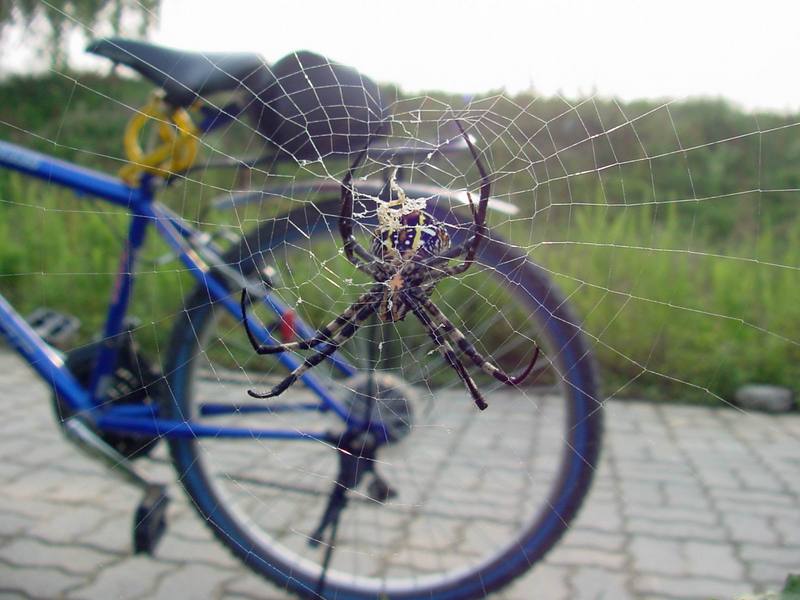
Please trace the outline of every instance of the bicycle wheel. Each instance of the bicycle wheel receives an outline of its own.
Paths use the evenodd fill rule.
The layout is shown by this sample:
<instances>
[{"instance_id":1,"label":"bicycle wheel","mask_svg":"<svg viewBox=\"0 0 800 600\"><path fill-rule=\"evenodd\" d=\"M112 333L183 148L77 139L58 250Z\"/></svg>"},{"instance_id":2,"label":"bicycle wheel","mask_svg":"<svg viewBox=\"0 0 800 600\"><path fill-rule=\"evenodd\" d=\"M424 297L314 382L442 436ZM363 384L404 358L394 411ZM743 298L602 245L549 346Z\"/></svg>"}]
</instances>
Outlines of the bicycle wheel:
<instances>
[{"instance_id":1,"label":"bicycle wheel","mask_svg":"<svg viewBox=\"0 0 800 600\"><path fill-rule=\"evenodd\" d=\"M381 341L371 347L378 353L365 361L358 351L378 332L369 324L342 347L341 354L358 368L355 377L342 377L326 362L314 370L352 410L357 410L366 366L379 369L376 411L395 424L396 441L378 449L376 467L397 496L378 502L363 487L350 492L350 502L342 513L328 568L323 570L327 544L313 547L308 542L321 518L337 475L337 454L330 444L310 441L171 439L171 453L179 477L201 517L237 557L280 587L299 596L345 599L388 598L481 598L528 570L558 541L586 495L598 457L602 426L591 360L577 322L543 271L507 243L491 238L468 273L438 285L431 299L497 364L512 373L526 365L535 339L542 349L535 384L511 389L471 369L490 406L478 412L457 375L445 364L412 314L402 322L382 326ZM274 292L316 328L340 312L370 284L342 257L337 229L338 199L304 206L281 219L267 221L227 255L227 260L255 281L266 263L275 267ZM246 397L246 388L266 389L285 372L272 356L259 356L250 348L239 321L210 302L205 288L196 289L174 331L168 376L173 398L171 417L205 420L198 407L205 401L232 401L243 407L260 402L309 402L313 395L299 383L278 399L257 401ZM326 413L258 413L245 410L222 418L225 425L342 430L340 421ZM470 219L443 207L431 209L437 219L453 224ZM463 239L465 227L453 226L454 244ZM264 311L258 314L266 324L276 320Z\"/></svg>"}]
</instances>

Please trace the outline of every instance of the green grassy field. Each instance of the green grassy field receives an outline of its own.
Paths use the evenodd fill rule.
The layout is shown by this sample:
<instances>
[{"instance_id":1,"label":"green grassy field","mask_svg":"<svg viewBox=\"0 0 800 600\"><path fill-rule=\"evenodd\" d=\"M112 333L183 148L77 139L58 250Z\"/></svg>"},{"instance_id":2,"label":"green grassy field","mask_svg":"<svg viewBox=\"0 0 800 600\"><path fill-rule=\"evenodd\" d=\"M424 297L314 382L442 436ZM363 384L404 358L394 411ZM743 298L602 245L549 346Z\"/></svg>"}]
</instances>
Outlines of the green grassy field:
<instances>
[{"instance_id":1,"label":"green grassy field","mask_svg":"<svg viewBox=\"0 0 800 600\"><path fill-rule=\"evenodd\" d=\"M480 144L488 146L495 193L521 208L516 218L493 215L493 228L526 250L531 259L546 268L574 305L600 364L605 393L617 396L711 403L730 400L737 385L748 382L775 383L800 391L800 223L795 206L800 194L800 116L746 113L719 101L617 103L611 100L588 99L572 102L523 96L509 98L494 96L471 104L474 117L484 110ZM125 227L125 214L76 199L71 193L0 171L0 291L25 312L46 304L82 316L84 341L99 330ZM44 78L8 80L0 85L0 137L112 172L121 165L121 133L132 107L142 104L149 90L142 82L94 76L52 75ZM177 263L158 265L151 261L165 250L158 240L150 239L141 265L134 310L144 320L150 349L161 349L190 282ZM178 185L167 194L167 203L210 230L231 223L231 216L205 212L209 199L225 191L259 184L267 175L257 173L251 181L208 172L199 181ZM460 99L431 94L425 97L399 98L394 106L399 121L421 114L420 135ZM230 144L249 150L258 139L245 126L210 138L201 161Z\"/></svg>"}]
</instances>

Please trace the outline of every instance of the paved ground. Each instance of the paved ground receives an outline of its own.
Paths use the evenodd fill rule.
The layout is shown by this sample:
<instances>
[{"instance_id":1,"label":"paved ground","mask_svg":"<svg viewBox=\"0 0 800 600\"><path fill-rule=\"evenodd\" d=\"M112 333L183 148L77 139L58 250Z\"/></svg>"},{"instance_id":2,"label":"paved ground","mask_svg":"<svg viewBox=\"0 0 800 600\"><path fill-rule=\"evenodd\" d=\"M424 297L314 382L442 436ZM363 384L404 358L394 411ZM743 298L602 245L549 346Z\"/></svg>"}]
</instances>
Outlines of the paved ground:
<instances>
[{"instance_id":1,"label":"paved ground","mask_svg":"<svg viewBox=\"0 0 800 600\"><path fill-rule=\"evenodd\" d=\"M612 402L608 404L605 453L591 495L573 530L546 560L498 598L517 599L735 598L745 593L778 588L788 572L800 572L800 417L745 414L729 410ZM212 539L176 488L169 532L154 559L131 555L129 523L138 495L73 450L54 427L47 400L48 392L13 355L0 351L0 597L101 599L120 598L284 598L283 593L244 570ZM165 460L157 460L149 466L162 480L175 481Z\"/></svg>"}]
</instances>

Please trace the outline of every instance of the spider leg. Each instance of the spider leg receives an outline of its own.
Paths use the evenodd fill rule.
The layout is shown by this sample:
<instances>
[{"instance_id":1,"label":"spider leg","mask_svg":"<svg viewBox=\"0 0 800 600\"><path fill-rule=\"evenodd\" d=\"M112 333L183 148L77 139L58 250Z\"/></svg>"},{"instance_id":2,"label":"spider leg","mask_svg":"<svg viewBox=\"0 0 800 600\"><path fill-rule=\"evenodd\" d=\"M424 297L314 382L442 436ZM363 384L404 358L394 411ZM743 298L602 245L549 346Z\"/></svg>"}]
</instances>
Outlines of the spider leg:
<instances>
[{"instance_id":1,"label":"spider leg","mask_svg":"<svg viewBox=\"0 0 800 600\"><path fill-rule=\"evenodd\" d=\"M473 241L471 240L468 249L473 255L485 235L486 228L485 227L486 213L490 196L491 183L482 161L481 161L477 150L463 128L460 121L456 120L456 124L462 135L472 155L481 176L480 199L476 210L471 197L468 192L468 197L473 217L474 224Z\"/></svg>"},{"instance_id":2,"label":"spider leg","mask_svg":"<svg viewBox=\"0 0 800 600\"><path fill-rule=\"evenodd\" d=\"M409 303L412 311L422 324L442 355L448 363L457 373L468 389L475 403L480 410L486 409L488 405L461 361L449 343L439 332L428 315L417 302L417 301L409 298Z\"/></svg>"},{"instance_id":3,"label":"spider leg","mask_svg":"<svg viewBox=\"0 0 800 600\"><path fill-rule=\"evenodd\" d=\"M474 159L481 177L480 197L477 210L475 207L471 195L467 192L473 219L473 230L472 235L464 244L466 255L464 261L459 267L455 267L454 274L466 271L473 263L479 246L486 234L486 228L485 223L487 206L490 195L490 180L476 149L460 123L457 119L456 123Z\"/></svg>"},{"instance_id":4,"label":"spider leg","mask_svg":"<svg viewBox=\"0 0 800 600\"><path fill-rule=\"evenodd\" d=\"M461 274L470 268L474 262L474 258L470 260L466 260L454 266L450 266L445 264L429 265L425 265L426 272L423 281L426 283L435 283L444 278ZM466 248L462 253L466 252ZM446 262L446 260L441 262Z\"/></svg>"},{"instance_id":5,"label":"spider leg","mask_svg":"<svg viewBox=\"0 0 800 600\"><path fill-rule=\"evenodd\" d=\"M378 300L364 305L359 309L354 318L347 322L329 342L325 348L309 357L278 384L266 393L260 393L248 389L248 394L252 397L262 399L278 396L293 384L307 371L315 366L332 354L346 341L354 335L363 321L373 313L378 305Z\"/></svg>"},{"instance_id":6,"label":"spider leg","mask_svg":"<svg viewBox=\"0 0 800 600\"><path fill-rule=\"evenodd\" d=\"M377 281L382 281L388 277L379 260L362 247L354 238L351 238L353 244L352 251L364 260L362 261L355 257L351 260L349 255L348 260L357 268ZM345 245L345 253L347 257L347 245Z\"/></svg>"},{"instance_id":7,"label":"spider leg","mask_svg":"<svg viewBox=\"0 0 800 600\"><path fill-rule=\"evenodd\" d=\"M497 366L493 364L480 354L474 346L466 337L439 309L430 299L418 296L417 300L433 319L435 328L440 328L451 341L480 368L486 373L505 384L512 386L520 384L528 377L537 361L541 349L536 345L531 359L527 367L518 376L511 376Z\"/></svg>"},{"instance_id":8,"label":"spider leg","mask_svg":"<svg viewBox=\"0 0 800 600\"><path fill-rule=\"evenodd\" d=\"M368 145L359 154L349 168L341 184L341 192L342 204L339 221L339 230L342 238L345 255L351 263L364 272L375 278L379 275L380 271L369 263L379 264L378 259L362 246L357 241L353 235L353 192L352 179L354 173L366 156L368 149Z\"/></svg>"},{"instance_id":9,"label":"spider leg","mask_svg":"<svg viewBox=\"0 0 800 600\"><path fill-rule=\"evenodd\" d=\"M252 331L247 317L246 308L250 302L247 290L243 288L240 302L242 321L249 340L256 353L260 355L276 354L290 350L300 350L312 348L323 342L329 342L340 329L353 318L359 307L375 300L375 294L381 292L382 286L375 286L369 291L362 295L341 314L328 324L317 331L313 337L282 344L263 344L259 343Z\"/></svg>"},{"instance_id":10,"label":"spider leg","mask_svg":"<svg viewBox=\"0 0 800 600\"><path fill-rule=\"evenodd\" d=\"M461 274L471 267L475 260L466 260L456 265L451 266L446 264L450 259L455 258L467 252L466 242L457 254L446 257L440 255L432 258L438 259L434 262L427 259L410 264L408 268L409 273L403 275L411 274L416 269L422 270L423 274L420 285L425 286L431 286L436 283L445 278Z\"/></svg>"},{"instance_id":11,"label":"spider leg","mask_svg":"<svg viewBox=\"0 0 800 600\"><path fill-rule=\"evenodd\" d=\"M433 277L434 281L446 277L462 273L468 269L473 263L479 247L486 235L486 214L491 186L489 177L475 147L464 130L460 121L456 120L456 124L464 139L473 157L481 177L480 198L476 209L471 193L467 192L471 212L473 217L472 234L466 241L439 255L421 261L435 273ZM463 262L459 266L434 268L462 255L466 255Z\"/></svg>"},{"instance_id":12,"label":"spider leg","mask_svg":"<svg viewBox=\"0 0 800 600\"><path fill-rule=\"evenodd\" d=\"M386 278L386 276L382 269L379 267L379 263L376 261L372 261L370 262L363 262L353 263L359 270L368 275L377 281L379 281Z\"/></svg>"}]
</instances>

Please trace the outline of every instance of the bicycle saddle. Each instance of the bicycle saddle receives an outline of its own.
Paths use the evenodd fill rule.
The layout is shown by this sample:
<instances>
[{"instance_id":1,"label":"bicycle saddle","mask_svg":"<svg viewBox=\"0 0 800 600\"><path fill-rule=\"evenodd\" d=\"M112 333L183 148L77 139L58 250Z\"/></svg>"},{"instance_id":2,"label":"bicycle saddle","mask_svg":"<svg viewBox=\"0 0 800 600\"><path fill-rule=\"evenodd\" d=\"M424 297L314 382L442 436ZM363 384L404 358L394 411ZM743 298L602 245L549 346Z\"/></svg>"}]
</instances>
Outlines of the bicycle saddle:
<instances>
[{"instance_id":1,"label":"bicycle saddle","mask_svg":"<svg viewBox=\"0 0 800 600\"><path fill-rule=\"evenodd\" d=\"M386 129L388 111L382 100L380 89L376 83L355 69L310 51L301 50L289 54L263 70L265 77L248 81L248 89L254 92L257 101L248 102L248 109L263 137L279 148L280 152L297 160L314 161L336 155L346 156L363 148L373 137Z\"/></svg>"},{"instance_id":2,"label":"bicycle saddle","mask_svg":"<svg viewBox=\"0 0 800 600\"><path fill-rule=\"evenodd\" d=\"M164 90L167 102L178 107L185 107L193 103L198 96L235 89L250 76L261 72L265 61L256 53L207 53L191 52L162 47L144 42L119 38L106 38L91 42L86 51L130 67Z\"/></svg>"}]
</instances>

